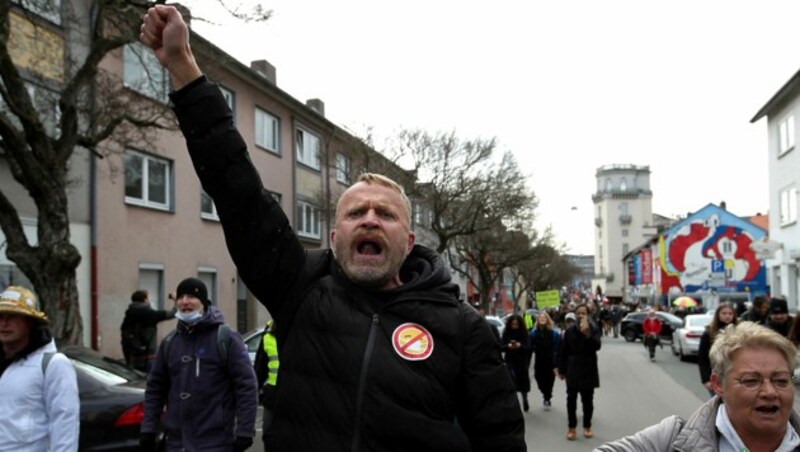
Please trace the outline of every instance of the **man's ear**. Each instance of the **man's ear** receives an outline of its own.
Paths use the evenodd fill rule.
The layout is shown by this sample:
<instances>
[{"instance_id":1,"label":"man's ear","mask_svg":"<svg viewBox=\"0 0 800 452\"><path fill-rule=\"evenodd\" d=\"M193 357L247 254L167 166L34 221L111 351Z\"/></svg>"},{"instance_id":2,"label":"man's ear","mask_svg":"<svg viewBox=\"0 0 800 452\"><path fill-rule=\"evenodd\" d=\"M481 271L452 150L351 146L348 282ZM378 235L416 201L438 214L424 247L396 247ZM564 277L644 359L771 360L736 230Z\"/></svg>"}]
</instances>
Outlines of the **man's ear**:
<instances>
[{"instance_id":1,"label":"man's ear","mask_svg":"<svg viewBox=\"0 0 800 452\"><path fill-rule=\"evenodd\" d=\"M408 256L413 248L413 247L415 243L415 234L413 231L409 231L408 243L407 244L406 256Z\"/></svg>"},{"instance_id":2,"label":"man's ear","mask_svg":"<svg viewBox=\"0 0 800 452\"><path fill-rule=\"evenodd\" d=\"M713 373L711 374L710 381L712 389L715 393L721 397L723 397L724 393L723 383L720 379L717 374Z\"/></svg>"},{"instance_id":3,"label":"man's ear","mask_svg":"<svg viewBox=\"0 0 800 452\"><path fill-rule=\"evenodd\" d=\"M331 248L333 248L333 246L335 242L335 234L336 230L334 229L330 231L330 240L329 238Z\"/></svg>"}]
</instances>

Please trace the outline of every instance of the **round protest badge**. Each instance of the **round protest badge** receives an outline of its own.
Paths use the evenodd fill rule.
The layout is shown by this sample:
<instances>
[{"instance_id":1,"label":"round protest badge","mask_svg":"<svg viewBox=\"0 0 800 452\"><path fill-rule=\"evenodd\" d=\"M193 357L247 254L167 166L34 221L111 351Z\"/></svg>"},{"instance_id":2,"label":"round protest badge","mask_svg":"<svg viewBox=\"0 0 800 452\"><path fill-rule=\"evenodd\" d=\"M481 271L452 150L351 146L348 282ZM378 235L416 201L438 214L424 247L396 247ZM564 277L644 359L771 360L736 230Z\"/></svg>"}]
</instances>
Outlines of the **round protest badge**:
<instances>
[{"instance_id":1,"label":"round protest badge","mask_svg":"<svg viewBox=\"0 0 800 452\"><path fill-rule=\"evenodd\" d=\"M392 340L394 349L398 355L407 360L414 361L425 360L431 355L434 345L432 335L423 327L414 323L406 323L397 327L393 334Z\"/></svg>"}]
</instances>

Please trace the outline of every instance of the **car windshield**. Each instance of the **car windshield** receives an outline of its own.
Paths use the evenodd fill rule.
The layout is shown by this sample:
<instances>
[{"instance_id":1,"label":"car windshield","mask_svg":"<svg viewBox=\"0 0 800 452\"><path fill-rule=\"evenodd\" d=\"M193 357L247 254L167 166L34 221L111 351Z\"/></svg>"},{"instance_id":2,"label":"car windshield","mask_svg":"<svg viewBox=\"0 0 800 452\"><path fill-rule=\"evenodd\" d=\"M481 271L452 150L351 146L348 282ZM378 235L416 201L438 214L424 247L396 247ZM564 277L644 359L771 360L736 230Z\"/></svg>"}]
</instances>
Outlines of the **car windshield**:
<instances>
[{"instance_id":1,"label":"car windshield","mask_svg":"<svg viewBox=\"0 0 800 452\"><path fill-rule=\"evenodd\" d=\"M703 327L710 323L712 316L700 316L698 317L694 317L688 318L687 326L694 327Z\"/></svg>"}]
</instances>

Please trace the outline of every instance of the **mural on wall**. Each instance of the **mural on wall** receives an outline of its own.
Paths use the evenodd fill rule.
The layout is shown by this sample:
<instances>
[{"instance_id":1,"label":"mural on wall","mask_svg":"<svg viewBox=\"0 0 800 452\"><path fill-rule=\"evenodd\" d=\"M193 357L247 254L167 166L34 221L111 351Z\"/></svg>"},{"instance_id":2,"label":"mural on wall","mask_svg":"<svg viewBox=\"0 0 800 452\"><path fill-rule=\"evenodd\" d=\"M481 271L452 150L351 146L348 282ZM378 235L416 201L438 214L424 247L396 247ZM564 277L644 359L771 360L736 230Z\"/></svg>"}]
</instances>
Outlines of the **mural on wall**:
<instances>
[{"instance_id":1,"label":"mural on wall","mask_svg":"<svg viewBox=\"0 0 800 452\"><path fill-rule=\"evenodd\" d=\"M674 292L693 292L712 288L722 291L748 291L754 293L766 293L766 269L749 245L767 236L765 230L710 203L709 205L670 228L659 237L660 265L662 276L661 290L663 294Z\"/></svg>"}]
</instances>

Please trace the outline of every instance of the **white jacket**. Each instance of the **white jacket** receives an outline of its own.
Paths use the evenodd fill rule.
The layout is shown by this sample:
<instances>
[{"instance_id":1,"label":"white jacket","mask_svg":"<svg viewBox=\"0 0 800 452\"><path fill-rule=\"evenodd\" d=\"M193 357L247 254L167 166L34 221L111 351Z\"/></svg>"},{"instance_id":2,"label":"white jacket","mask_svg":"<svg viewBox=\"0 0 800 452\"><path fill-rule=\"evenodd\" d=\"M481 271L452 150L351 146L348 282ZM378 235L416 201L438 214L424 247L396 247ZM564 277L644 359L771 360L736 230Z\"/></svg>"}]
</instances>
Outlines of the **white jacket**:
<instances>
[{"instance_id":1,"label":"white jacket","mask_svg":"<svg viewBox=\"0 0 800 452\"><path fill-rule=\"evenodd\" d=\"M0 377L0 449L5 452L19 451L32 452L73 452L78 450L79 421L80 407L76 374L72 364L66 356L60 353L53 355L44 373L42 367L42 360L45 353L56 353L56 344L52 341L26 357L11 364Z\"/></svg>"}]
</instances>

